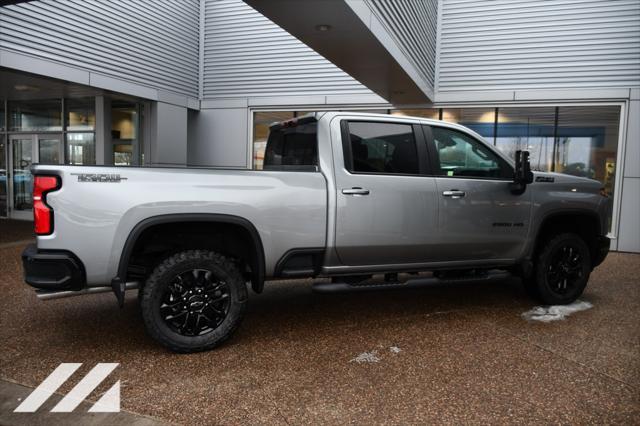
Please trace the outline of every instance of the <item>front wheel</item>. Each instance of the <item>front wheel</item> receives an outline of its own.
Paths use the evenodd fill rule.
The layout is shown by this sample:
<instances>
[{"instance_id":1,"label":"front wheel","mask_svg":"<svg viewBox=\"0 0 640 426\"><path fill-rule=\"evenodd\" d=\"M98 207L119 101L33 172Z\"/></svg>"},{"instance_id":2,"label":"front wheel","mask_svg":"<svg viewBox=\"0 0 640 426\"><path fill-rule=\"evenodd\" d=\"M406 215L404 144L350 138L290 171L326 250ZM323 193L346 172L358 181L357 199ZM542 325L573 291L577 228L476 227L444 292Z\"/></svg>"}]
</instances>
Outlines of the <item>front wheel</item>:
<instances>
[{"instance_id":1,"label":"front wheel","mask_svg":"<svg viewBox=\"0 0 640 426\"><path fill-rule=\"evenodd\" d=\"M584 240L574 233L564 233L556 236L546 242L535 259L535 266L532 276L524 280L525 287L528 293L541 302L549 305L568 304L574 302L583 292L587 284L591 269L590 252Z\"/></svg>"},{"instance_id":2,"label":"front wheel","mask_svg":"<svg viewBox=\"0 0 640 426\"><path fill-rule=\"evenodd\" d=\"M245 283L236 265L230 260L214 252L201 250L189 250L170 256L157 266L147 280L142 290L141 301L141 309L146 329L153 338L164 346L175 352L187 353L212 349L228 339L238 326L245 312L248 295Z\"/></svg>"}]
</instances>

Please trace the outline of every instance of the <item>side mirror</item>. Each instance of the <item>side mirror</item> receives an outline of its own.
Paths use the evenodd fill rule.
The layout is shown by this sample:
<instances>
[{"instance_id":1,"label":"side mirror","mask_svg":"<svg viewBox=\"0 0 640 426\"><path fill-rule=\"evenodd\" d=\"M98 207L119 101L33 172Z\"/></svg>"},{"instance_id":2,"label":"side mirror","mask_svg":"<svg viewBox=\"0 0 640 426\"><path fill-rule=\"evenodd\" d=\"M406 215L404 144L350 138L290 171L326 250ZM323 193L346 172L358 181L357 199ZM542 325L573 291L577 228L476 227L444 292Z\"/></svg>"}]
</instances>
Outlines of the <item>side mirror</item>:
<instances>
[{"instance_id":1,"label":"side mirror","mask_svg":"<svg viewBox=\"0 0 640 426\"><path fill-rule=\"evenodd\" d=\"M518 150L515 154L515 166L514 181L510 185L511 192L515 194L522 194L526 189L526 185L533 182L533 174L531 170L529 158L529 152L527 151Z\"/></svg>"}]
</instances>

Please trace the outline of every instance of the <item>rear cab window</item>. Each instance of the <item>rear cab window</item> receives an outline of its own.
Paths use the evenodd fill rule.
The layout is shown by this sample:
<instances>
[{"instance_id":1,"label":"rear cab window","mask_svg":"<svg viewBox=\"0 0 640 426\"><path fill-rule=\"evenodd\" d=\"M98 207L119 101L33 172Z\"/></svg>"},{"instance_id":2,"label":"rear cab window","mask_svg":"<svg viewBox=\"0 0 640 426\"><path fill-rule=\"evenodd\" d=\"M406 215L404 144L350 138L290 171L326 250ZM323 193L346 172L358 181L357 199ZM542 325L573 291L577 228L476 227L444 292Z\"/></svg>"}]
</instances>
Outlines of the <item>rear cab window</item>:
<instances>
[{"instance_id":1,"label":"rear cab window","mask_svg":"<svg viewBox=\"0 0 640 426\"><path fill-rule=\"evenodd\" d=\"M317 124L316 117L306 116L299 119L274 124L271 126L265 150L264 163L263 169L272 171L276 170L283 171L318 171L318 155Z\"/></svg>"}]
</instances>

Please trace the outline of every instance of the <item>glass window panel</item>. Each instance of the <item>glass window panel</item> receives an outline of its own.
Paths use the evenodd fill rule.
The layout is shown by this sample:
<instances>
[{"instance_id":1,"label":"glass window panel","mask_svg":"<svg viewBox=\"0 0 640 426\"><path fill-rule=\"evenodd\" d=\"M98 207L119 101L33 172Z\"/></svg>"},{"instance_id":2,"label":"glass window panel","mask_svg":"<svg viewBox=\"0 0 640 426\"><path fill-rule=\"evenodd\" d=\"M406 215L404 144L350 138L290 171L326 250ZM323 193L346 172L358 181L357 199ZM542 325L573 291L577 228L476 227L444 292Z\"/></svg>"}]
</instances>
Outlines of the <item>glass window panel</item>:
<instances>
[{"instance_id":1,"label":"glass window panel","mask_svg":"<svg viewBox=\"0 0 640 426\"><path fill-rule=\"evenodd\" d=\"M439 119L439 109L435 108L426 108L424 109L404 109L392 110L390 114L397 116L410 116L419 117L437 120Z\"/></svg>"},{"instance_id":2,"label":"glass window panel","mask_svg":"<svg viewBox=\"0 0 640 426\"><path fill-rule=\"evenodd\" d=\"M113 152L114 156L113 159L114 165L119 166L129 166L132 164L133 154L132 144L118 144L114 145Z\"/></svg>"},{"instance_id":3,"label":"glass window panel","mask_svg":"<svg viewBox=\"0 0 640 426\"><path fill-rule=\"evenodd\" d=\"M41 100L13 101L9 102L9 117L10 123L9 127L11 131L62 131L62 103L60 99L54 100Z\"/></svg>"},{"instance_id":4,"label":"glass window panel","mask_svg":"<svg viewBox=\"0 0 640 426\"><path fill-rule=\"evenodd\" d=\"M4 107L5 103L4 100L0 99L0 132L6 131L5 130L5 111ZM0 214L1 216L1 211Z\"/></svg>"},{"instance_id":5,"label":"glass window panel","mask_svg":"<svg viewBox=\"0 0 640 426\"><path fill-rule=\"evenodd\" d=\"M550 171L552 160L555 118L555 107L516 107L512 108L498 108L498 121L496 141L496 147L513 159L517 150L529 150L532 170Z\"/></svg>"},{"instance_id":6,"label":"glass window panel","mask_svg":"<svg viewBox=\"0 0 640 426\"><path fill-rule=\"evenodd\" d=\"M32 208L32 195L33 181L30 169L33 162L32 153L33 141L31 137L24 139L13 139L12 144L13 204L15 210L28 210Z\"/></svg>"},{"instance_id":7,"label":"glass window panel","mask_svg":"<svg viewBox=\"0 0 640 426\"><path fill-rule=\"evenodd\" d=\"M620 106L573 106L559 108L557 138L555 153L555 171L595 179L603 182L609 194L613 194L615 179L617 153L619 134Z\"/></svg>"},{"instance_id":8,"label":"glass window panel","mask_svg":"<svg viewBox=\"0 0 640 426\"><path fill-rule=\"evenodd\" d=\"M115 165L124 166L129 166L137 163L134 157L135 148L139 142L138 107L136 103L117 101L112 101L112 124L113 160Z\"/></svg>"},{"instance_id":9,"label":"glass window panel","mask_svg":"<svg viewBox=\"0 0 640 426\"><path fill-rule=\"evenodd\" d=\"M0 217L7 217L7 208L8 200L7 196L8 192L7 187L8 183L7 180L6 159L7 149L7 145L6 141L4 137L0 135Z\"/></svg>"},{"instance_id":10,"label":"glass window panel","mask_svg":"<svg viewBox=\"0 0 640 426\"><path fill-rule=\"evenodd\" d=\"M269 133L269 127L272 123L287 120L294 117L294 111L279 111L277 112L258 112L254 113L253 130L253 168L257 170L262 170L263 168L265 150Z\"/></svg>"},{"instance_id":11,"label":"glass window panel","mask_svg":"<svg viewBox=\"0 0 640 426\"><path fill-rule=\"evenodd\" d=\"M488 142L493 143L495 120L495 108L459 108L455 109L443 109L442 119L445 121L451 122L463 125L474 131L487 139Z\"/></svg>"},{"instance_id":12,"label":"glass window panel","mask_svg":"<svg viewBox=\"0 0 640 426\"><path fill-rule=\"evenodd\" d=\"M411 125L390 123L360 122L349 122L350 152L351 164L345 164L348 169L355 172L370 173L409 174L419 174L419 169L416 143Z\"/></svg>"},{"instance_id":13,"label":"glass window panel","mask_svg":"<svg viewBox=\"0 0 640 426\"><path fill-rule=\"evenodd\" d=\"M299 166L315 166L318 164L317 157L317 122L310 122L312 123L303 124L270 132L264 158L263 168L266 170L292 170L287 166L294 166L294 170L299 168Z\"/></svg>"},{"instance_id":14,"label":"glass window panel","mask_svg":"<svg viewBox=\"0 0 640 426\"><path fill-rule=\"evenodd\" d=\"M41 164L60 164L60 139L48 139L40 139L38 143L39 154L38 163Z\"/></svg>"},{"instance_id":15,"label":"glass window panel","mask_svg":"<svg viewBox=\"0 0 640 426\"><path fill-rule=\"evenodd\" d=\"M66 156L67 164L76 165L95 165L95 140L94 133L68 133L66 136Z\"/></svg>"},{"instance_id":16,"label":"glass window panel","mask_svg":"<svg viewBox=\"0 0 640 426\"><path fill-rule=\"evenodd\" d=\"M433 126L432 129L435 146L438 154L439 174L454 177L506 178L510 178L512 173L507 165L494 153L480 142L456 130Z\"/></svg>"},{"instance_id":17,"label":"glass window panel","mask_svg":"<svg viewBox=\"0 0 640 426\"><path fill-rule=\"evenodd\" d=\"M71 131L78 131L95 130L95 98L77 98L75 99L66 99L65 102L67 122L66 123L66 130Z\"/></svg>"}]
</instances>

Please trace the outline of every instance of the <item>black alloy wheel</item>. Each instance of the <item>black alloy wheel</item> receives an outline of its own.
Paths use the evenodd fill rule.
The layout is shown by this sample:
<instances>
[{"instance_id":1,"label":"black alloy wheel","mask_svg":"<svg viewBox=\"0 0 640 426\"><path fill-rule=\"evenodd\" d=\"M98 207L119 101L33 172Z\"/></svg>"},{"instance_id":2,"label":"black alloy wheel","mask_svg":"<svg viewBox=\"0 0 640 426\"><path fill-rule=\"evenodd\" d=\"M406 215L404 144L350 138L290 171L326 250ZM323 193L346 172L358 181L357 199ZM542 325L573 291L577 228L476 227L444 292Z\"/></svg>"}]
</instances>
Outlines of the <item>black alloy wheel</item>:
<instances>
[{"instance_id":1,"label":"black alloy wheel","mask_svg":"<svg viewBox=\"0 0 640 426\"><path fill-rule=\"evenodd\" d=\"M157 341L172 351L184 353L207 350L218 346L230 337L239 325L245 313L248 296L246 280L241 273L237 261L208 250L187 250L168 257L159 263L148 278L143 288L140 303L143 319L148 333Z\"/></svg>"},{"instance_id":2,"label":"black alloy wheel","mask_svg":"<svg viewBox=\"0 0 640 426\"><path fill-rule=\"evenodd\" d=\"M230 295L228 286L225 281L221 280L214 275L212 271L204 269L193 269L178 274L168 286L161 300L160 313L166 324L175 332L185 336L199 336L210 332L219 327L228 314L230 303Z\"/></svg>"},{"instance_id":3,"label":"black alloy wheel","mask_svg":"<svg viewBox=\"0 0 640 426\"><path fill-rule=\"evenodd\" d=\"M572 291L578 285L579 285L584 274L583 267L583 260L580 250L569 243L558 247L552 255L547 270L546 280L550 290L559 296L563 296Z\"/></svg>"},{"instance_id":4,"label":"black alloy wheel","mask_svg":"<svg viewBox=\"0 0 640 426\"><path fill-rule=\"evenodd\" d=\"M581 296L587 284L592 267L590 254L587 244L579 235L571 233L562 233L547 239L542 245L534 258L534 269L532 274L523 280L527 293L540 302L547 305L560 305L572 303Z\"/></svg>"}]
</instances>

